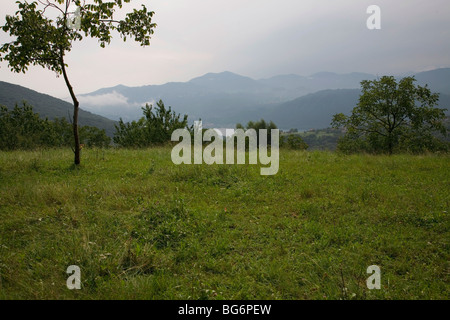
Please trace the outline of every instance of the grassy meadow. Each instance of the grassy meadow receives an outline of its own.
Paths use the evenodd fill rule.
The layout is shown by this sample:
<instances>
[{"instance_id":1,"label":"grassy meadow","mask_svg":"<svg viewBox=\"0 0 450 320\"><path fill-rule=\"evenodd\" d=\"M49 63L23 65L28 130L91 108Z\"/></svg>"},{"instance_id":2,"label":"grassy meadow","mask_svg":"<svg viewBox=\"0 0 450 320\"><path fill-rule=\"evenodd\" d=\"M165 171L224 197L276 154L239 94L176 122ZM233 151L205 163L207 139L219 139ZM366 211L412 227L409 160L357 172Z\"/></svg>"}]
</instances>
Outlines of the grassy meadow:
<instances>
[{"instance_id":1,"label":"grassy meadow","mask_svg":"<svg viewBox=\"0 0 450 320\"><path fill-rule=\"evenodd\" d=\"M448 155L406 155L380 156L280 150L280 170L275 176L260 176L260 165L173 165L168 147L141 150L111 149L107 150L83 149L81 168L72 167L72 150L56 150L0 152L0 299L450 299L449 205L450 160ZM81 268L82 290L68 290L66 268L74 264ZM366 268L377 264L381 269L381 290L368 290Z\"/></svg>"}]
</instances>

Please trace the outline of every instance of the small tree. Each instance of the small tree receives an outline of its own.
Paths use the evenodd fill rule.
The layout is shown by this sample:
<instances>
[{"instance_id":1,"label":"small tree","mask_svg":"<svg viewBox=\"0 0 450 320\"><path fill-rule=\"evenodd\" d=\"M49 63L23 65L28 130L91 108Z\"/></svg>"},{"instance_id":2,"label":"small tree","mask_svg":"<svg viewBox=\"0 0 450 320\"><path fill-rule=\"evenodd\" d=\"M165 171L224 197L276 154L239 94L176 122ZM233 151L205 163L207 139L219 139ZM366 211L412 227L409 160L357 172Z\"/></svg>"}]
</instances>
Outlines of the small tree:
<instances>
[{"instance_id":1,"label":"small tree","mask_svg":"<svg viewBox=\"0 0 450 320\"><path fill-rule=\"evenodd\" d=\"M111 32L116 30L125 42L128 36L132 38L143 46L149 45L153 30L156 26L152 21L153 11L148 11L144 5L139 9L126 14L125 18L117 21L113 16L117 8L122 8L123 3L128 3L132 0L117 0L105 2L101 0L93 0L91 5L79 0L38 0L38 2L17 1L19 9L14 16L6 15L6 24L1 28L16 40L3 44L0 48L0 61L7 60L12 72L21 72L25 73L30 65L38 65L53 71L58 75L62 74L74 105L73 125L75 164L80 164L80 141L78 129L78 121L79 103L77 99L67 73L67 65L65 61L66 54L71 51L73 42L82 40L84 36L98 39L101 47L105 47L112 39ZM50 17L55 16L49 12L52 8L57 15L56 20ZM70 9L74 4L77 8L74 12Z\"/></svg>"},{"instance_id":2,"label":"small tree","mask_svg":"<svg viewBox=\"0 0 450 320\"><path fill-rule=\"evenodd\" d=\"M446 129L443 123L445 116L444 109L435 107L439 99L439 94L431 92L427 87L416 86L414 77L406 77L397 82L393 76L384 76L380 79L371 81L367 80L361 82L362 92L358 103L349 117L341 113L334 115L332 123L333 128L342 128L346 129L346 135L340 140L338 148L342 150L353 151L363 150L375 152L387 152L391 154L395 149L420 151L433 149L439 145L434 135L437 131L446 136Z\"/></svg>"},{"instance_id":3,"label":"small tree","mask_svg":"<svg viewBox=\"0 0 450 320\"><path fill-rule=\"evenodd\" d=\"M187 120L188 116L184 115L181 119L181 114L177 114L169 107L167 110L162 100L158 100L156 108L153 108L153 105L147 105L142 109L146 120L146 134L148 141L152 144L162 144L171 140L171 136L173 132L177 129L187 128Z\"/></svg>"},{"instance_id":4,"label":"small tree","mask_svg":"<svg viewBox=\"0 0 450 320\"><path fill-rule=\"evenodd\" d=\"M188 128L188 116L184 115L181 119L181 114L177 114L169 107L167 110L161 99L157 104L155 109L152 105L147 105L142 108L144 116L137 121L133 121L130 123L125 123L121 118L116 126L116 132L113 141L118 145L124 147L136 147L140 148L155 145L161 145L171 140L172 132L177 129Z\"/></svg>"}]
</instances>

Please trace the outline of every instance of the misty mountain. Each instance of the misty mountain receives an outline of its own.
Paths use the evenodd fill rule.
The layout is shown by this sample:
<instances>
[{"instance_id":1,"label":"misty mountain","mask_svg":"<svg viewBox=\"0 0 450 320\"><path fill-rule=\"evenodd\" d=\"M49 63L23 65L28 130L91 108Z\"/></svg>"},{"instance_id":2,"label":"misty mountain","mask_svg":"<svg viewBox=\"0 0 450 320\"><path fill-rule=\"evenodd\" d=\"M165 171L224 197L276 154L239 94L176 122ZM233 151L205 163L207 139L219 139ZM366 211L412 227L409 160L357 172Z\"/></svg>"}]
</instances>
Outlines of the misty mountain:
<instances>
[{"instance_id":1,"label":"misty mountain","mask_svg":"<svg viewBox=\"0 0 450 320\"><path fill-rule=\"evenodd\" d=\"M368 74L355 73L346 75L340 75L332 73L320 73L307 77L293 75L279 76L267 79L256 80L229 72L209 73L186 82L174 82L161 85L153 85L138 87L128 87L121 85L115 87L101 89L89 94L80 96L80 101L85 109L115 120L122 118L126 121L137 119L142 115L141 108L146 103L154 103L161 98L167 106L172 106L177 112L188 114L191 120L200 118L209 125L229 125L239 118L239 113L288 101L303 95L325 89L346 88L358 88L361 80L376 77Z\"/></svg>"},{"instance_id":2,"label":"misty mountain","mask_svg":"<svg viewBox=\"0 0 450 320\"><path fill-rule=\"evenodd\" d=\"M350 115L353 108L357 105L360 94L360 89L338 89L336 90L325 90L315 93L306 95L288 102L273 106L264 110L260 109L260 118L274 121L281 129L287 130L293 128L299 129L300 131L312 129L325 128L329 127L334 114L339 113ZM445 114L450 115L450 95L440 94L438 107L448 109Z\"/></svg>"},{"instance_id":3,"label":"misty mountain","mask_svg":"<svg viewBox=\"0 0 450 320\"><path fill-rule=\"evenodd\" d=\"M442 68L438 69L419 73L415 75L416 81L417 79L417 84L424 86L427 83L433 92L438 92L444 94L450 95L450 68Z\"/></svg>"},{"instance_id":4,"label":"misty mountain","mask_svg":"<svg viewBox=\"0 0 450 320\"><path fill-rule=\"evenodd\" d=\"M363 73L338 74L329 72L319 72L308 77L304 77L296 75L283 75L277 76L267 79L259 80L259 82L266 84L280 93L280 100L286 101L294 99L307 94L329 89L352 89L359 88L361 80L372 80L376 78L374 75Z\"/></svg>"},{"instance_id":5,"label":"misty mountain","mask_svg":"<svg viewBox=\"0 0 450 320\"><path fill-rule=\"evenodd\" d=\"M214 92L233 93L243 93L241 92L260 93L265 92L271 89L271 87L245 76L238 75L230 72L223 72L221 73L209 73L191 80L188 82L191 84L206 88Z\"/></svg>"},{"instance_id":6,"label":"misty mountain","mask_svg":"<svg viewBox=\"0 0 450 320\"><path fill-rule=\"evenodd\" d=\"M315 93L309 94L291 101L279 105L269 110L264 114L264 118L272 120L281 128L286 130L292 128L296 128L301 131L311 129L330 127L331 120L334 114L338 113L351 114L352 109L357 105L360 93L360 89L337 89L335 90L326 90Z\"/></svg>"},{"instance_id":7,"label":"misty mountain","mask_svg":"<svg viewBox=\"0 0 450 320\"><path fill-rule=\"evenodd\" d=\"M55 118L65 118L69 121L72 121L73 111L73 105L67 102L45 94L39 93L21 86L0 81L0 105L4 105L9 109L13 108L17 104L22 105L22 101L26 101L33 107L33 111L39 114L42 118L47 118L51 120ZM82 125L94 126L105 130L109 136L113 136L115 130L114 126L115 122L111 120L84 110L80 109L79 114L79 124Z\"/></svg>"},{"instance_id":8,"label":"misty mountain","mask_svg":"<svg viewBox=\"0 0 450 320\"><path fill-rule=\"evenodd\" d=\"M330 115L339 112L348 113L356 104L361 80L374 80L377 76L364 73L339 74L328 72L320 72L307 77L291 74L256 80L229 72L209 73L186 82L173 82L161 85L151 85L139 87L129 87L121 85L115 87L102 89L80 96L81 105L87 110L115 120L122 118L127 122L142 117L141 107L148 103L153 104L161 98L167 106L171 106L177 113L188 114L190 121L202 118L205 126L228 127L239 123L262 118L271 119L282 128L321 128L329 126ZM450 68L423 72L416 74L417 83L421 85L428 84L432 91L450 94Z\"/></svg>"}]
</instances>

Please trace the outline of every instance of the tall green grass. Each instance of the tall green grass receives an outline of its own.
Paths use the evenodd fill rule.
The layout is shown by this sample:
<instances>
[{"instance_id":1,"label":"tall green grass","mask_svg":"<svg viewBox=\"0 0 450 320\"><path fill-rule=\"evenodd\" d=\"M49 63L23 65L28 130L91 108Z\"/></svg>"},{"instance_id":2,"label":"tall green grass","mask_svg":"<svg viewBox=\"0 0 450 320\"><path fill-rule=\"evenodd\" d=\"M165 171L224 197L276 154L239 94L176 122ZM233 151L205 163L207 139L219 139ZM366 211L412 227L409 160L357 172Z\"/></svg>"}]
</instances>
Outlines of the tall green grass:
<instances>
[{"instance_id":1,"label":"tall green grass","mask_svg":"<svg viewBox=\"0 0 450 320\"><path fill-rule=\"evenodd\" d=\"M173 165L168 147L145 150L83 150L81 168L71 166L73 155L70 150L53 150L30 152L0 152L0 299L21 299L449 299L449 156L395 156L345 155L323 152L281 151L279 173L274 176L261 176L259 165ZM367 268L370 264L381 267L381 290L370 290L366 288ZM66 268L77 264L81 269L82 290L68 290Z\"/></svg>"}]
</instances>

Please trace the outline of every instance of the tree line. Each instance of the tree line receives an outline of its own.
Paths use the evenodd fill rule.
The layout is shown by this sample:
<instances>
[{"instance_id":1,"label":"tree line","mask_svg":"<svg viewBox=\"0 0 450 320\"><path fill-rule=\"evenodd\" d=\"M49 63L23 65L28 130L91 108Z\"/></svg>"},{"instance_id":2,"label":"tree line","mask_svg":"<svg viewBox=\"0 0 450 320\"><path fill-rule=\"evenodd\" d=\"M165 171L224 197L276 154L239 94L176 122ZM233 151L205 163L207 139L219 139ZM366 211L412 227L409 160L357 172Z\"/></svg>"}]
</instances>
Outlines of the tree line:
<instances>
[{"instance_id":1,"label":"tree line","mask_svg":"<svg viewBox=\"0 0 450 320\"><path fill-rule=\"evenodd\" d=\"M188 116L175 113L170 107L166 108L162 100L160 100L155 107L147 104L142 110L144 115L139 120L125 123L121 118L116 126L116 132L113 139L115 144L120 147L131 148L142 148L166 144L171 141L171 135L174 130L184 128L190 131L192 138L194 127L188 125ZM269 145L271 140L271 129L277 129L276 123L268 122L262 119L258 121L249 121L245 127L239 123L236 125L236 129L245 129L243 130L254 129L258 133L260 129L268 129L267 139ZM309 147L300 136L294 134L280 137L280 146L292 149L306 149ZM257 135L257 145L259 145L259 133Z\"/></svg>"},{"instance_id":2,"label":"tree line","mask_svg":"<svg viewBox=\"0 0 450 320\"><path fill-rule=\"evenodd\" d=\"M358 103L351 115L335 114L332 122L335 132L342 132L336 150L347 153L361 152L380 153L408 152L413 153L449 151L449 142L445 140L447 133L445 110L436 107L440 96L430 91L428 87L415 86L413 77L406 77L397 82L394 77L385 76L380 79L371 81L362 81L362 93ZM41 119L25 101L22 106L9 110L5 106L0 106L0 150L29 149L40 147L74 147L73 126L64 118L52 120ZM143 116L138 121L124 122L121 118L117 125L113 140L116 146L128 148L143 148L170 143L173 130L185 128L193 133L194 127L188 125L188 116L175 113L171 107L166 108L161 99L155 106L149 104L142 108ZM107 147L112 142L105 132L95 127L85 126L80 128L80 142L86 146ZM306 150L309 146L297 131L291 129L288 133L280 136L280 147L297 150ZM271 140L271 129L277 129L276 123L262 119L258 121L249 121L246 126L238 123L236 129L255 129L257 133L262 129L267 129L269 145Z\"/></svg>"},{"instance_id":3,"label":"tree line","mask_svg":"<svg viewBox=\"0 0 450 320\"><path fill-rule=\"evenodd\" d=\"M24 101L20 107L17 103L14 108L10 110L4 106L0 106L0 150L26 150L40 148L63 147L74 147L73 126L64 118L56 118L52 120L40 118L38 113L33 113L33 107ZM105 130L90 126L82 126L80 129L80 143L89 147L98 147L102 148L110 145L111 138L107 136Z\"/></svg>"},{"instance_id":4,"label":"tree line","mask_svg":"<svg viewBox=\"0 0 450 320\"><path fill-rule=\"evenodd\" d=\"M245 127L240 123L236 124L236 129L243 129L245 130L252 129L256 130L257 134L257 145L259 145L259 131L257 130L263 129L267 129L267 142L270 146L271 138L271 129L278 129L277 125L272 121L268 122L262 119L258 121L249 121ZM285 148L295 150L305 150L309 147L299 135L295 134L293 129L291 132L286 135L280 135L280 140L279 145L281 148Z\"/></svg>"}]
</instances>

